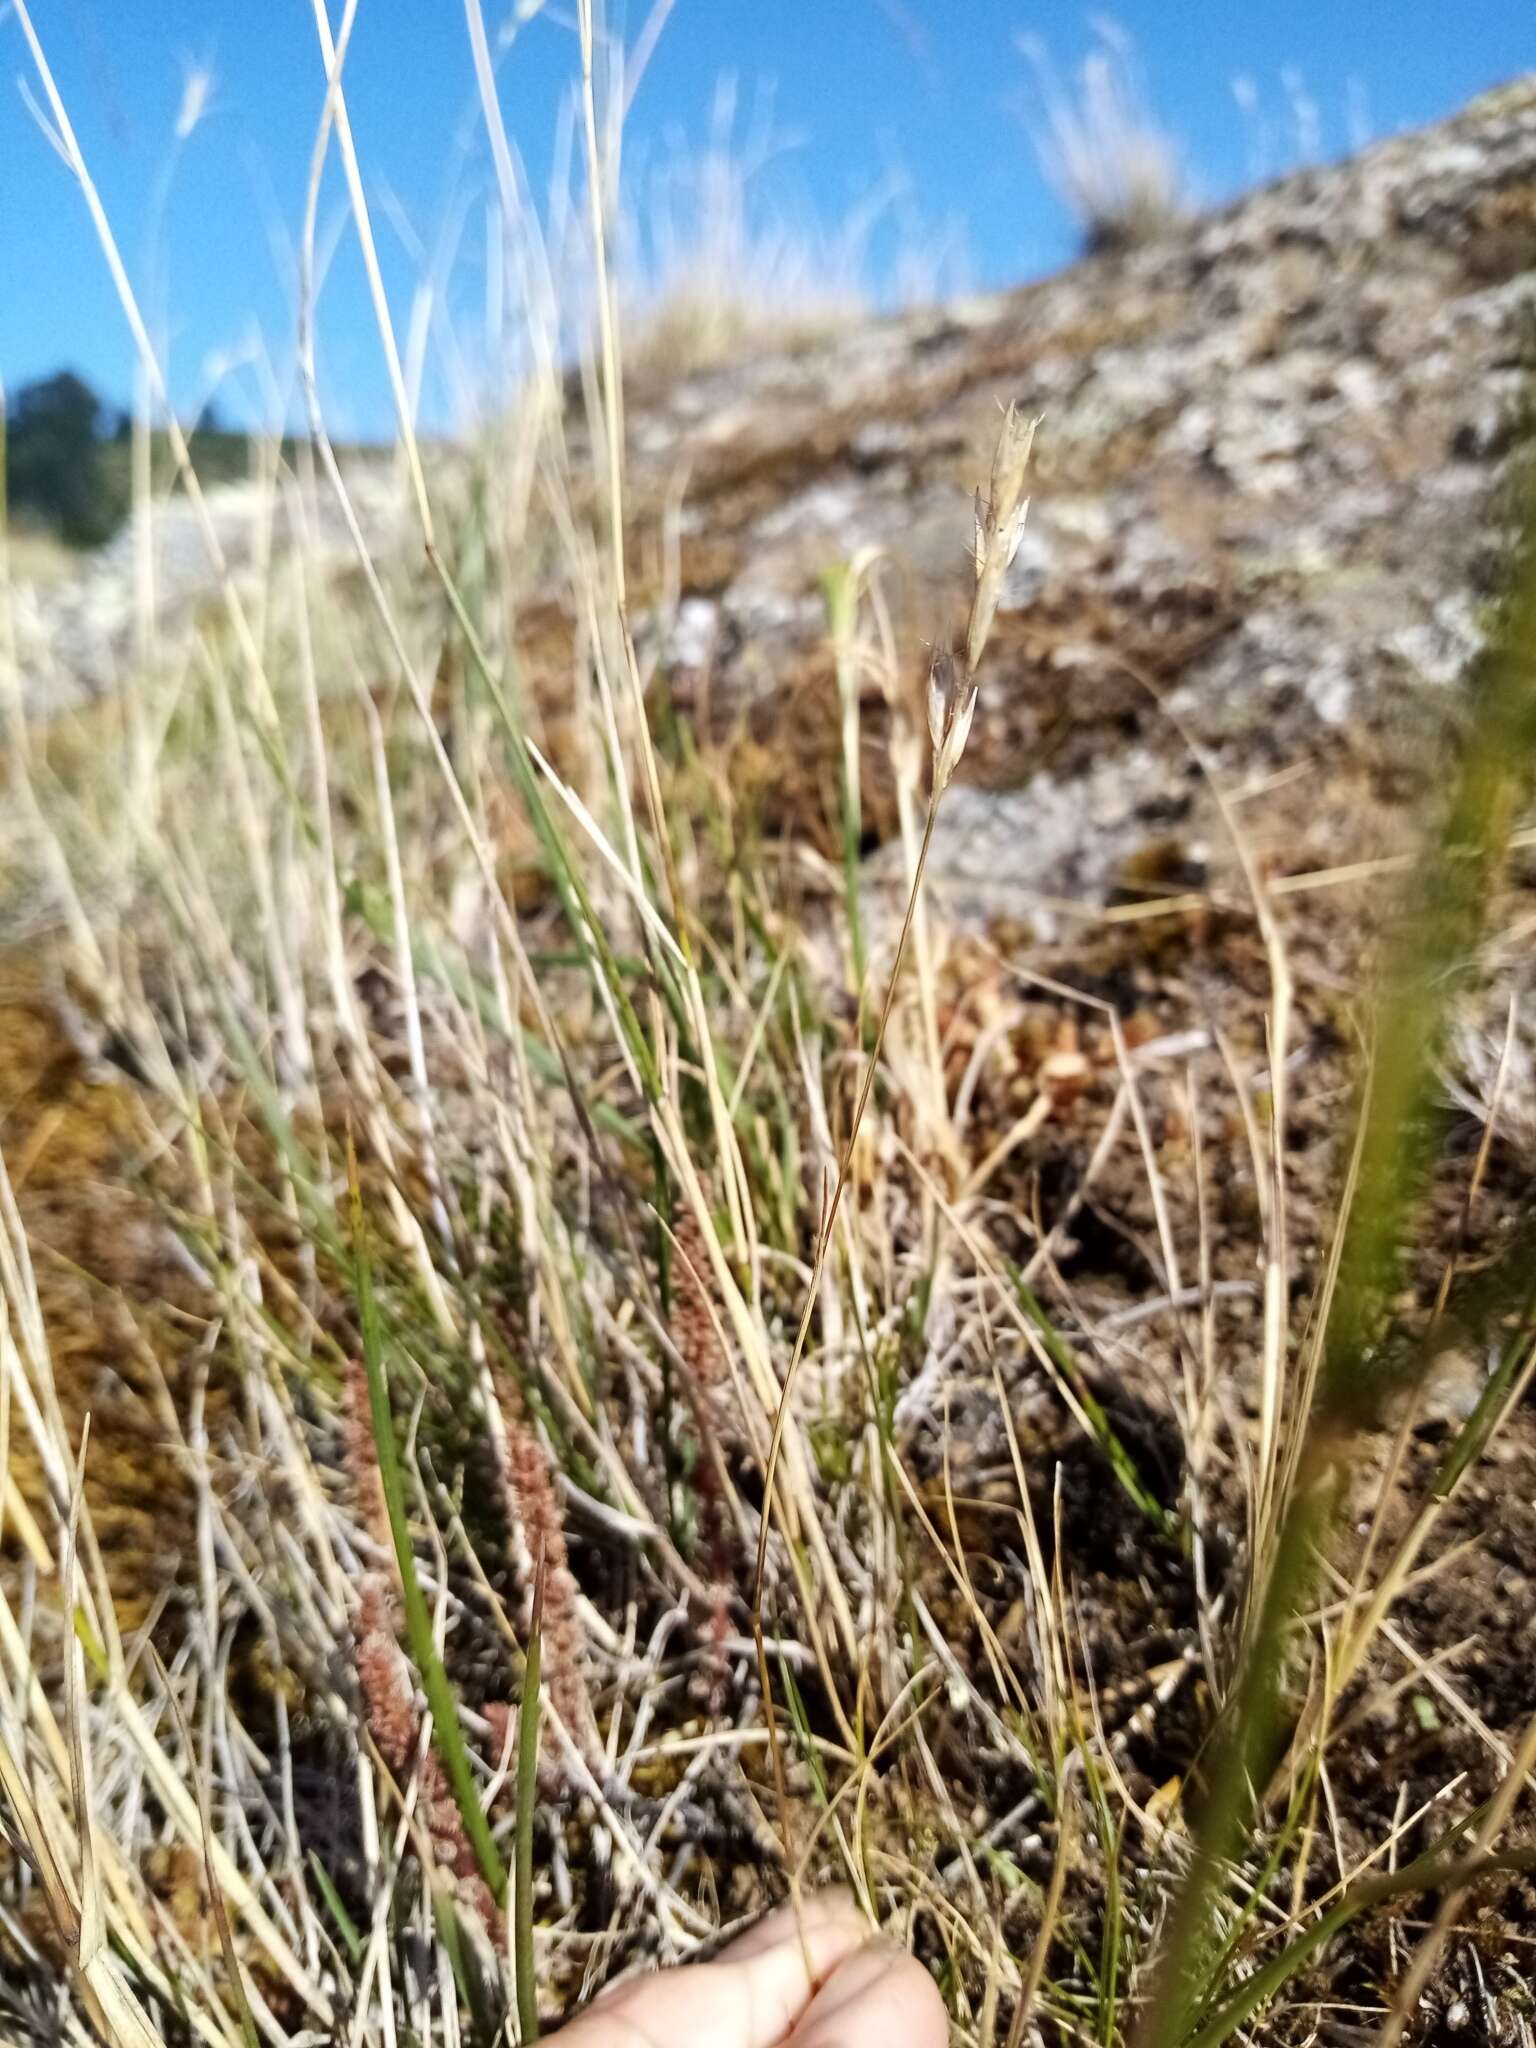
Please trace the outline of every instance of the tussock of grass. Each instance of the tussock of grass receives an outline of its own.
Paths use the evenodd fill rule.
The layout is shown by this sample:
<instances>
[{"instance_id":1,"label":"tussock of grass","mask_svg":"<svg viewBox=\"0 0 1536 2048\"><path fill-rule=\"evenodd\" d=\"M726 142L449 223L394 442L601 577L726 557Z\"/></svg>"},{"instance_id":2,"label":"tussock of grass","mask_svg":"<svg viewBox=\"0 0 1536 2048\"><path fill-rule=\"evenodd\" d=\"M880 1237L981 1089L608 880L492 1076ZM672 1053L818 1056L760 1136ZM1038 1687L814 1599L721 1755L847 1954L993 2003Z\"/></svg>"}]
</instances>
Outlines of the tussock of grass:
<instances>
[{"instance_id":1,"label":"tussock of grass","mask_svg":"<svg viewBox=\"0 0 1536 2048\"><path fill-rule=\"evenodd\" d=\"M1130 37L1116 24L1101 16L1094 25L1094 42L1070 85L1061 80L1040 37L1022 36L1019 46L1034 72L1040 107L1031 124L1033 145L1043 175L1077 223L1088 251L1133 247L1153 239L1177 223L1190 204L1186 176L1177 139L1156 120Z\"/></svg>"},{"instance_id":2,"label":"tussock of grass","mask_svg":"<svg viewBox=\"0 0 1536 2048\"><path fill-rule=\"evenodd\" d=\"M573 476L552 383L532 379L519 461L465 484L423 458L382 288L376 304L400 399L402 471L426 540L426 575L366 559L346 582L279 552L257 616L231 577L189 673L155 668L81 735L25 721L8 691L10 802L25 827L15 883L122 1068L123 1130L89 1172L130 1190L144 1256L110 1292L192 1534L180 1571L131 1611L97 1519L60 1313L66 1261L35 1223L47 1117L8 1129L0 1197L0 1469L16 1472L0 1579L0 1791L14 1848L0 1896L0 2011L15 2038L197 2039L523 2040L619 1966L683 1956L766 1898L833 1874L936 1971L962 2040L1215 2043L1275 2023L1321 1947L1374 1907L1530 1868L1503 1836L1531 1756L1523 1745L1482 1811L1388 1867L1327 1862L1321 1821L1347 1677L1363 1666L1440 1510L1525 1390L1533 1358L1529 1298L1498 1296L1502 1362L1397 1542L1373 1541L1325 1618L1343 1469L1435 1352L1390 1341L1400 1261L1428 1169L1448 1007L1493 896L1530 753L1532 562L1522 558L1446 812L1415 871L1409 943L1392 952L1334 1256L1311 1303L1293 1303L1284 1075L1293 1026L1285 930L1260 872L1244 857L1270 993L1267 1100L1256 1104L1230 1059L1165 1080L1107 1002L1094 1005L1107 1114L1080 1182L1051 1214L1024 1215L1003 1171L1094 1076L1077 1039L1056 1044L1000 1138L970 1116L988 1041L921 891L928 836L987 682L987 633L1023 519L1031 428L1010 409L978 507L965 638L932 664L927 736L912 726L869 561L832 566L824 588L844 725L836 826L845 852L830 987L722 777L658 703L632 637L625 544L622 305L605 248L614 128L590 4L581 0L575 117L584 142L597 342L582 381L595 474ZM1062 1263L1094 1177L1117 1149L1140 1163L1168 1377L1161 1408L1114 1384ZM1252 1430L1224 1377L1196 1095L1220 1089L1251 1150L1262 1307ZM1133 1676L1144 1702L1112 1726L1069 1538L1127 1545L1139 1584L1188 1592L1190 1651ZM908 895L898 933L859 919L859 689L885 695ZM525 685L523 549L533 531L583 628L564 710L588 744L561 751ZM330 86L315 174L336 147L366 253L369 205L345 110L350 7L335 26L316 18ZM1188 1775L1135 1798L1127 1742L1181 1695L1197 1725ZM302 535L321 492L346 492L316 411L314 445L270 472ZM112 259L110 232L22 3L42 90ZM1153 1139L1148 1094L1195 1132L1184 1167ZM1172 1220L1171 1172L1192 1176L1196 1267ZM36 1076L87 1054L45 1046Z\"/></svg>"},{"instance_id":3,"label":"tussock of grass","mask_svg":"<svg viewBox=\"0 0 1536 2048\"><path fill-rule=\"evenodd\" d=\"M765 197L765 175L785 145L776 143L765 108L740 136L735 88L727 85L717 94L708 141L698 150L675 147L660 164L639 167L633 183L640 196L624 222L619 251L631 316L630 368L671 376L724 363L757 346L792 346L867 316L870 303L866 244L878 207L834 236Z\"/></svg>"}]
</instances>

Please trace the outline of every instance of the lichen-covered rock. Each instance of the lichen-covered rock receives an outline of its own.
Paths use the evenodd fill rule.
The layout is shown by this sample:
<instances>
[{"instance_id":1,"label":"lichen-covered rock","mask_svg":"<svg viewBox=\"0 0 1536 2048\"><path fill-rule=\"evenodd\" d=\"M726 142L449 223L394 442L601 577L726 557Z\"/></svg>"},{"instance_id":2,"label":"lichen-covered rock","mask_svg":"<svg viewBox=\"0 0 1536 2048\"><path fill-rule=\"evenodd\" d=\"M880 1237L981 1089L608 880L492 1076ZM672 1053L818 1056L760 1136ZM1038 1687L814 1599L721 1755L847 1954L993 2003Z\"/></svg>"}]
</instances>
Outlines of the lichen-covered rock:
<instances>
[{"instance_id":1,"label":"lichen-covered rock","mask_svg":"<svg viewBox=\"0 0 1536 2048\"><path fill-rule=\"evenodd\" d=\"M709 672L707 698L718 724L745 716L770 746L785 703L782 682L823 640L818 574L866 547L886 551L886 583L916 674L963 597L969 490L983 478L1001 401L1041 413L1030 530L983 674L976 733L935 844L934 883L954 913L1029 912L1062 895L1102 902L1147 840L1182 831L1218 865L1230 857L1187 743L1196 741L1212 771L1243 789L1280 777L1242 812L1259 848L1283 866L1332 865L1379 846L1406 769L1441 728L1476 649L1501 550L1504 467L1520 433L1536 331L1536 80L1490 94L1441 127L1384 142L1348 163L1298 173L1138 250L1101 255L1025 289L899 319L638 395L631 406L631 492L657 502L685 475L682 605L663 642L670 660ZM687 576L689 540L709 543L708 634ZM894 873L892 848L872 864L872 882Z\"/></svg>"}]
</instances>

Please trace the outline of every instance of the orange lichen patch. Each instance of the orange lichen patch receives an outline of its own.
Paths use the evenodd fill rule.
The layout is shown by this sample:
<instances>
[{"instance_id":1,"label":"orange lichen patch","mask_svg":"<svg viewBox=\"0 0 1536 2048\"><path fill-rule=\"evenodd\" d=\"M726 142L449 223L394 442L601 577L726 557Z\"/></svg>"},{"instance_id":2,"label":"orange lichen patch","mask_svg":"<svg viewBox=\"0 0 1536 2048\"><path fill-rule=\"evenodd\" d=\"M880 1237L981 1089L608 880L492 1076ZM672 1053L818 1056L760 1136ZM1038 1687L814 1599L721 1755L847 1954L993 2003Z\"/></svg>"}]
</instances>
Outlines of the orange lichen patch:
<instances>
[{"instance_id":1,"label":"orange lichen patch","mask_svg":"<svg viewBox=\"0 0 1536 2048\"><path fill-rule=\"evenodd\" d=\"M815 649L784 677L784 695L751 721L748 730L725 744L727 782L744 815L768 836L794 838L812 845L829 860L842 857L841 793L843 769L842 715L831 649ZM889 748L889 713L880 698L865 698L860 715L860 809L865 849L893 837L898 827L895 783Z\"/></svg>"},{"instance_id":2,"label":"orange lichen patch","mask_svg":"<svg viewBox=\"0 0 1536 2048\"><path fill-rule=\"evenodd\" d=\"M1483 192L1470 210L1464 231L1467 239L1466 262L1470 275L1480 283L1497 284L1536 268L1536 183L1524 179Z\"/></svg>"},{"instance_id":3,"label":"orange lichen patch","mask_svg":"<svg viewBox=\"0 0 1536 2048\"><path fill-rule=\"evenodd\" d=\"M206 1281L163 1214L144 1178L158 1139L144 1097L129 1079L94 1061L68 1022L68 1011L34 978L10 969L0 981L0 1142L28 1246L53 1385L71 1459L77 1454L88 1415L92 1432L84 1495L118 1600L121 1624L132 1628L175 1575L193 1536L193 1491L182 1429L199 1376L206 1373L213 1304ZM40 1449L14 1403L10 1419L8 1478L45 1534L56 1530L65 1504L54 1498ZM4 1554L13 1553L18 1534L6 1530Z\"/></svg>"},{"instance_id":4,"label":"orange lichen patch","mask_svg":"<svg viewBox=\"0 0 1536 2048\"><path fill-rule=\"evenodd\" d=\"M739 570L743 557L739 543L705 532L684 537L679 544L678 578L680 587L687 594L707 596L716 594L726 587Z\"/></svg>"}]
</instances>

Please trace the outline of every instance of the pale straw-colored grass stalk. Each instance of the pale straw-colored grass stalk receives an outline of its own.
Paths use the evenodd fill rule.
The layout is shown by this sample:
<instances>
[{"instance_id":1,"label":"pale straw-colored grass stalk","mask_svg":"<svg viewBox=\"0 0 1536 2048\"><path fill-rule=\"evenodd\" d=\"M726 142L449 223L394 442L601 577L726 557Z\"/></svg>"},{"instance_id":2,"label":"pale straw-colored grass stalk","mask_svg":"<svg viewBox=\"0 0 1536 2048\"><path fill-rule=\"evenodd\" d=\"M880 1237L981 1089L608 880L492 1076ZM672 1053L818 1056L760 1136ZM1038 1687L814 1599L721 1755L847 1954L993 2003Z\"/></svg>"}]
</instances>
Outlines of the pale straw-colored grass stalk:
<instances>
[{"instance_id":1,"label":"pale straw-colored grass stalk","mask_svg":"<svg viewBox=\"0 0 1536 2048\"><path fill-rule=\"evenodd\" d=\"M835 1180L823 1207L802 1311L784 1375L765 1467L764 1500L751 1595L752 1621L781 1813L787 1826L787 1796L775 1720L762 1614L767 1562L775 1505L775 1484L798 1371L803 1358L841 1203L850 1180L862 1124L871 1098L917 907L940 804L964 752L977 705L977 673L1005 579L1022 539L1028 506L1024 485L1037 422L1008 405L998 438L987 493L975 499L974 585L961 655L940 648L931 660L927 703L931 750L932 789L928 813L879 1016L850 1123L843 1139Z\"/></svg>"}]
</instances>

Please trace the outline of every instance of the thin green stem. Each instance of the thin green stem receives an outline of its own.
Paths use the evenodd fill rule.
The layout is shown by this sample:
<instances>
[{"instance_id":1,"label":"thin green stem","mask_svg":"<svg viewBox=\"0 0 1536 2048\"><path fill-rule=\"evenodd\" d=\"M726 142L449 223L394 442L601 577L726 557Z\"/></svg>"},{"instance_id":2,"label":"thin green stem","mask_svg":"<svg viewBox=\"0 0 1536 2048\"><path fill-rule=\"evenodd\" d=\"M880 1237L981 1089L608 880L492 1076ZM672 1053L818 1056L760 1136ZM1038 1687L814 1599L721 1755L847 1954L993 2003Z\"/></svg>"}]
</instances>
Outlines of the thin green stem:
<instances>
[{"instance_id":1,"label":"thin green stem","mask_svg":"<svg viewBox=\"0 0 1536 2048\"><path fill-rule=\"evenodd\" d=\"M777 1408L764 1475L764 1500L755 1565L752 1599L753 1629L761 1635L761 1608L776 1475L789 1414L792 1389L802 1360L839 1209L850 1178L856 1144L871 1095L918 902L942 792L936 791L927 819L885 996L848 1135L845 1140L833 1189L820 1229L802 1313Z\"/></svg>"},{"instance_id":2,"label":"thin green stem","mask_svg":"<svg viewBox=\"0 0 1536 2048\"><path fill-rule=\"evenodd\" d=\"M513 1888L513 1927L515 1987L520 2042L526 2047L539 2037L538 1999L533 1931L534 1878L533 1873L533 1827L536 1805L541 1712L542 1620L546 1562L539 1557L517 1732L517 1778Z\"/></svg>"},{"instance_id":3,"label":"thin green stem","mask_svg":"<svg viewBox=\"0 0 1536 2048\"><path fill-rule=\"evenodd\" d=\"M1196 2030L1182 2039L1182 2048L1217 2048L1279 1992L1316 1951L1359 1914L1411 1894L1462 1890L1488 1876L1528 1874L1536 1870L1536 1849L1515 1850L1457 1859L1441 1849L1427 1853L1401 1870L1358 1882L1327 1912L1252 1976Z\"/></svg>"},{"instance_id":4,"label":"thin green stem","mask_svg":"<svg viewBox=\"0 0 1536 2048\"><path fill-rule=\"evenodd\" d=\"M1381 1341L1398 1284L1407 1230L1432 1166L1441 1118L1439 1060L1453 1000L1476 954L1486 906L1495 889L1536 737L1536 497L1531 498L1502 616L1476 683L1467 732L1439 828L1414 867L1388 951L1375 1017L1370 1087L1360 1145L1358 1188L1348 1213L1316 1387L1301 1426L1272 1559L1254 1607L1233 1692L1212 1742L1206 1796L1190 1864L1170 1919L1157 1978L1138 2037L1142 2048L1177 2048L1217 1980L1219 1914L1228 1872L1243 1852L1257 1802L1280 1756L1286 1732L1286 1671L1347 1479L1350 1446L1422 1364L1413 1352L1406 1363Z\"/></svg>"}]
</instances>

